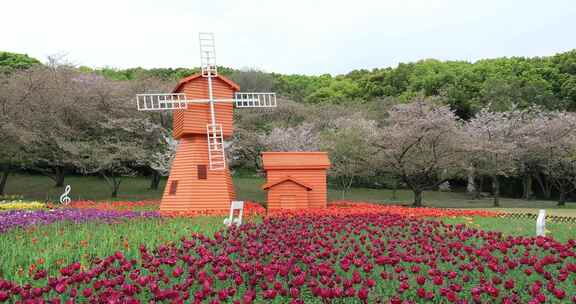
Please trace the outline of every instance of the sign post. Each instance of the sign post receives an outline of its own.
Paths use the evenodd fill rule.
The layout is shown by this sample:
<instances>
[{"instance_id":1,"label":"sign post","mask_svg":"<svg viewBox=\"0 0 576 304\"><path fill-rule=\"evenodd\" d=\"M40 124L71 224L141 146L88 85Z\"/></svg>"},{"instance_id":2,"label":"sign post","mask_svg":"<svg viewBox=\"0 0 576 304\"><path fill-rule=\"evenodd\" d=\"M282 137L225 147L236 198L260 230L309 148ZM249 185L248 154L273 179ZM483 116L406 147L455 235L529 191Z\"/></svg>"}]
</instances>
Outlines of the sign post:
<instances>
[{"instance_id":1,"label":"sign post","mask_svg":"<svg viewBox=\"0 0 576 304\"><path fill-rule=\"evenodd\" d=\"M239 227L242 223L244 201L232 201L231 204L229 217L224 220L224 225L229 226L233 224L235 224ZM234 215L236 210L240 211L239 212L238 217L234 219Z\"/></svg>"},{"instance_id":2,"label":"sign post","mask_svg":"<svg viewBox=\"0 0 576 304\"><path fill-rule=\"evenodd\" d=\"M539 212L536 223L536 235L539 236L545 236L545 222L546 212L544 209L540 209Z\"/></svg>"}]
</instances>

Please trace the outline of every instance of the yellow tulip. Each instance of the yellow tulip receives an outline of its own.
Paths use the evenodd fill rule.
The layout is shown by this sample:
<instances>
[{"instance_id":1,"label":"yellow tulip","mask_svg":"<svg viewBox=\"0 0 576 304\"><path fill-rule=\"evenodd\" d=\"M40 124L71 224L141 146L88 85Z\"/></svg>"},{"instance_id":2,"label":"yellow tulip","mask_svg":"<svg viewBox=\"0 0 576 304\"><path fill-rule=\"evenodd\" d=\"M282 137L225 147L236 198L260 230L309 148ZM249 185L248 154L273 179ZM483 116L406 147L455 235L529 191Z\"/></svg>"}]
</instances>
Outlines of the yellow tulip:
<instances>
[{"instance_id":1,"label":"yellow tulip","mask_svg":"<svg viewBox=\"0 0 576 304\"><path fill-rule=\"evenodd\" d=\"M36 201L24 201L18 200L20 201L9 201L11 202L4 201L0 201L0 210L14 210L33 209L41 209L46 208L46 204Z\"/></svg>"}]
</instances>

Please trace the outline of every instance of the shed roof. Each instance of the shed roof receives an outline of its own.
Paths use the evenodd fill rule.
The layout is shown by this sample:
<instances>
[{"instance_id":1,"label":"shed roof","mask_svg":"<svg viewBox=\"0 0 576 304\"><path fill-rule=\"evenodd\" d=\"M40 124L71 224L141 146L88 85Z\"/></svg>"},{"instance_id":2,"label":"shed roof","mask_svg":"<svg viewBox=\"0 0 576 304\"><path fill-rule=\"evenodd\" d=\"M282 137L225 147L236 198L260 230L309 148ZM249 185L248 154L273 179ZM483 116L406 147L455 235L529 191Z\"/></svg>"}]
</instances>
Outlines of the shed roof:
<instances>
[{"instance_id":1,"label":"shed roof","mask_svg":"<svg viewBox=\"0 0 576 304\"><path fill-rule=\"evenodd\" d=\"M262 152L263 170L276 169L326 169L330 167L330 163L327 152Z\"/></svg>"},{"instance_id":2,"label":"shed roof","mask_svg":"<svg viewBox=\"0 0 576 304\"><path fill-rule=\"evenodd\" d=\"M290 176L285 177L275 181L270 181L263 185L262 189L266 190L284 182L289 181L290 181L303 187L307 189L308 190L312 190L311 186L295 178Z\"/></svg>"},{"instance_id":3,"label":"shed roof","mask_svg":"<svg viewBox=\"0 0 576 304\"><path fill-rule=\"evenodd\" d=\"M189 82L202 77L202 73L198 73L181 79L172 92L174 93L178 93L185 84ZM223 76L219 75L215 77L212 78L216 78L221 80L231 87L234 91L238 91L240 90L240 86L231 80Z\"/></svg>"}]
</instances>

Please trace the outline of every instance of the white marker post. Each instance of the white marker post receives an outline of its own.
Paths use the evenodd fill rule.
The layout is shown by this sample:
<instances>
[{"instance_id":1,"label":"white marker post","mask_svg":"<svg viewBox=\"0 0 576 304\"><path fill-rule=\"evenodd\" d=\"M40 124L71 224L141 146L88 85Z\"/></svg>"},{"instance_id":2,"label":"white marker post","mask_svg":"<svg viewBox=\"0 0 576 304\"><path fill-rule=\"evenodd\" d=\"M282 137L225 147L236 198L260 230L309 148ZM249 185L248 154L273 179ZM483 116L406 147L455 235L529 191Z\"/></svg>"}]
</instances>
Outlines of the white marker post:
<instances>
[{"instance_id":1,"label":"white marker post","mask_svg":"<svg viewBox=\"0 0 576 304\"><path fill-rule=\"evenodd\" d=\"M545 222L546 212L544 209L540 209L539 212L536 223L536 235L539 236L545 236Z\"/></svg>"},{"instance_id":2,"label":"white marker post","mask_svg":"<svg viewBox=\"0 0 576 304\"><path fill-rule=\"evenodd\" d=\"M229 217L224 220L224 225L229 226L233 224L235 224L239 227L242 223L244 201L232 201L231 204ZM234 219L234 214L237 209L239 213L238 218Z\"/></svg>"}]
</instances>

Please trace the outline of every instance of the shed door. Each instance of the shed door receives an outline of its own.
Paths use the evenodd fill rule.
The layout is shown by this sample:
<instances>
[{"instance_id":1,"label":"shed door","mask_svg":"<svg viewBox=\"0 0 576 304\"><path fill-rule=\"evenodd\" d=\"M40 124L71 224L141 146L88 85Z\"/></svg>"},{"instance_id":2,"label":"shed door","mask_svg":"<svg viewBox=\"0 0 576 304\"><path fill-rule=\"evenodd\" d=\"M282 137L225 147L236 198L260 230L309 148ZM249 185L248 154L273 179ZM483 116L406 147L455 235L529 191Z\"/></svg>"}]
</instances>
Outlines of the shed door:
<instances>
[{"instance_id":1,"label":"shed door","mask_svg":"<svg viewBox=\"0 0 576 304\"><path fill-rule=\"evenodd\" d=\"M280 208L293 208L297 207L296 204L296 195L281 195L280 198Z\"/></svg>"}]
</instances>

